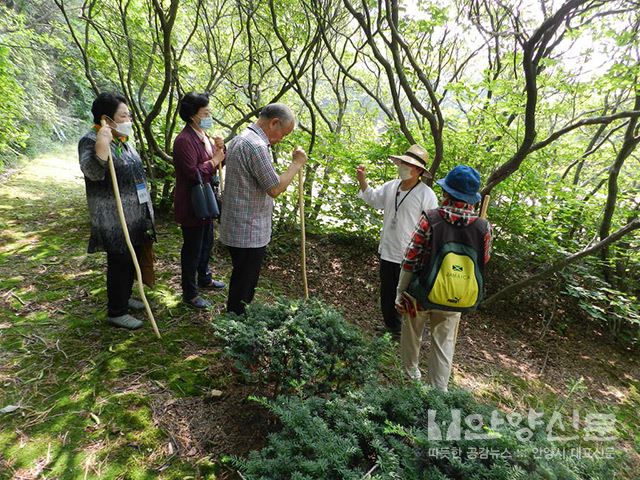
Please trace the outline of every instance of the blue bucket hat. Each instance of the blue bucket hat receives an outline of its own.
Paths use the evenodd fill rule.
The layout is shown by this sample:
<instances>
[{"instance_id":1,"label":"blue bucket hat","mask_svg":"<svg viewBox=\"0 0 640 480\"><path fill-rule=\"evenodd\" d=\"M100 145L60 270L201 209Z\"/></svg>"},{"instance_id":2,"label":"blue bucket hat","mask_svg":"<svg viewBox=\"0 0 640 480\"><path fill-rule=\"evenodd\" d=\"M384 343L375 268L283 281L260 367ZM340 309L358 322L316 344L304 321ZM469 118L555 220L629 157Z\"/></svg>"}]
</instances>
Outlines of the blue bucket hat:
<instances>
[{"instance_id":1,"label":"blue bucket hat","mask_svg":"<svg viewBox=\"0 0 640 480\"><path fill-rule=\"evenodd\" d=\"M481 200L481 196L479 192L480 182L480 176L477 170L466 165L458 165L449 172L444 179L437 180L437 184L441 186L447 193L456 199L460 200L472 205L477 203Z\"/></svg>"}]
</instances>

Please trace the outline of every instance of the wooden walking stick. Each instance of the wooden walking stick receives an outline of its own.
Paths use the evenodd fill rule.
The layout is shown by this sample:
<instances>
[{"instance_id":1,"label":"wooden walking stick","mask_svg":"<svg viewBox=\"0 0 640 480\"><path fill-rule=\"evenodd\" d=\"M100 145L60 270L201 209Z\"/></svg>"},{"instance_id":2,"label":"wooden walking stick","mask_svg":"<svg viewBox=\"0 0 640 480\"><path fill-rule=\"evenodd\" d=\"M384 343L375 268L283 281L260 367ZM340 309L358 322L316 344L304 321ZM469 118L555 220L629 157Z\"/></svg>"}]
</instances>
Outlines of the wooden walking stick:
<instances>
[{"instance_id":1,"label":"wooden walking stick","mask_svg":"<svg viewBox=\"0 0 640 480\"><path fill-rule=\"evenodd\" d=\"M218 165L219 169L219 190L220 194L222 194L224 187L223 167L222 163L221 161Z\"/></svg>"},{"instance_id":2,"label":"wooden walking stick","mask_svg":"<svg viewBox=\"0 0 640 480\"><path fill-rule=\"evenodd\" d=\"M487 218L487 214L488 206L490 199L490 195L485 195L482 200L480 214L480 218L484 218L485 219Z\"/></svg>"},{"instance_id":3,"label":"wooden walking stick","mask_svg":"<svg viewBox=\"0 0 640 480\"><path fill-rule=\"evenodd\" d=\"M140 267L134 248L132 244L127 226L119 190L113 159L111 152L111 148L109 145L108 162L112 185L115 199L119 218L124 237L135 268L140 295L151 323L154 331L157 337L161 339L161 336L148 302L145 295L142 279L142 275ZM106 127L106 121L102 119L102 127Z\"/></svg>"},{"instance_id":4,"label":"wooden walking stick","mask_svg":"<svg viewBox=\"0 0 640 480\"><path fill-rule=\"evenodd\" d=\"M304 203L303 180L303 166L299 171L299 204L301 228L301 262L303 285L305 300L309 299L306 265L306 239L305 226Z\"/></svg>"}]
</instances>

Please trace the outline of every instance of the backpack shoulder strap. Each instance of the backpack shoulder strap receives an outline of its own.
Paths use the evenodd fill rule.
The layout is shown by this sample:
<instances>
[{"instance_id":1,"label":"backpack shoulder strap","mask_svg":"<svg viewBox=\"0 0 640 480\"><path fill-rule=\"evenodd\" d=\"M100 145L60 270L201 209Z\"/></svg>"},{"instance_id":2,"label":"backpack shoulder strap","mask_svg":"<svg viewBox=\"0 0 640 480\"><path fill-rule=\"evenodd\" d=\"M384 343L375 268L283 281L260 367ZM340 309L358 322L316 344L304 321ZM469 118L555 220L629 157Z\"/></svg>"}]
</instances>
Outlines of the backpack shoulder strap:
<instances>
[{"instance_id":1,"label":"backpack shoulder strap","mask_svg":"<svg viewBox=\"0 0 640 480\"><path fill-rule=\"evenodd\" d=\"M438 208L436 208L423 212L427 218L431 227L440 223L444 220L440 214Z\"/></svg>"},{"instance_id":2,"label":"backpack shoulder strap","mask_svg":"<svg viewBox=\"0 0 640 480\"><path fill-rule=\"evenodd\" d=\"M488 221L484 218L479 217L473 224L474 227L481 230L483 233L487 231L488 227Z\"/></svg>"}]
</instances>

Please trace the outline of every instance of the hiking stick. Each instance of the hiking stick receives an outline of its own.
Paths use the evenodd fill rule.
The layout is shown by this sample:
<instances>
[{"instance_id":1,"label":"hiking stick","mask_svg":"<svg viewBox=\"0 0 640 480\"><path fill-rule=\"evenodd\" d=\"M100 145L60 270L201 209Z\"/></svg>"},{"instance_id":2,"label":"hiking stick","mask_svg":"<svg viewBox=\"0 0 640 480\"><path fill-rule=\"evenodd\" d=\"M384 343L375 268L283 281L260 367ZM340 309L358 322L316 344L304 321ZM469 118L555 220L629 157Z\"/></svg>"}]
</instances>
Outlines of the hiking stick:
<instances>
[{"instance_id":1,"label":"hiking stick","mask_svg":"<svg viewBox=\"0 0 640 480\"><path fill-rule=\"evenodd\" d=\"M304 203L303 180L303 166L299 171L299 204L301 228L301 262L303 285L305 300L309 298L308 286L306 268L306 239L305 226Z\"/></svg>"},{"instance_id":2,"label":"hiking stick","mask_svg":"<svg viewBox=\"0 0 640 480\"><path fill-rule=\"evenodd\" d=\"M222 161L218 164L219 172L219 190L220 194L222 194L224 189L224 185L223 168Z\"/></svg>"},{"instance_id":3,"label":"hiking stick","mask_svg":"<svg viewBox=\"0 0 640 480\"><path fill-rule=\"evenodd\" d=\"M485 219L487 218L487 214L488 206L490 199L490 195L485 195L482 200L480 214L480 218L484 218Z\"/></svg>"},{"instance_id":4,"label":"hiking stick","mask_svg":"<svg viewBox=\"0 0 640 480\"><path fill-rule=\"evenodd\" d=\"M130 239L129 232L127 226L121 199L112 155L110 146L109 145L108 160L109 169L112 182L113 191L117 207L118 215L125 240L135 268L140 295L144 304L147 315L149 317L155 333L159 339L161 336L148 302L145 295L142 279L141 271L135 251ZM106 127L106 121L102 119L102 127Z\"/></svg>"}]
</instances>

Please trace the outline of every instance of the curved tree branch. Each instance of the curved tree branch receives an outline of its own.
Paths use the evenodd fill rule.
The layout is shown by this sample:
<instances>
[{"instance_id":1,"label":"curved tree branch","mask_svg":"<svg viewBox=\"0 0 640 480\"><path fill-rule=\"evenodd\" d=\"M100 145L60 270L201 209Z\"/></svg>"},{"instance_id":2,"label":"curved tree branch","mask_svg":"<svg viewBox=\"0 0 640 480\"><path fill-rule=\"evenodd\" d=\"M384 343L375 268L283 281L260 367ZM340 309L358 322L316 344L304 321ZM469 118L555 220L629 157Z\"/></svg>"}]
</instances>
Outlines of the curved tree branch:
<instances>
[{"instance_id":1,"label":"curved tree branch","mask_svg":"<svg viewBox=\"0 0 640 480\"><path fill-rule=\"evenodd\" d=\"M555 263L537 274L519 281L499 291L485 300L481 305L481 308L485 308L500 300L512 295L533 284L548 277L557 272L576 262L582 258L597 252L609 246L631 232L640 228L640 219L636 218L623 227L591 247L586 248Z\"/></svg>"}]
</instances>

